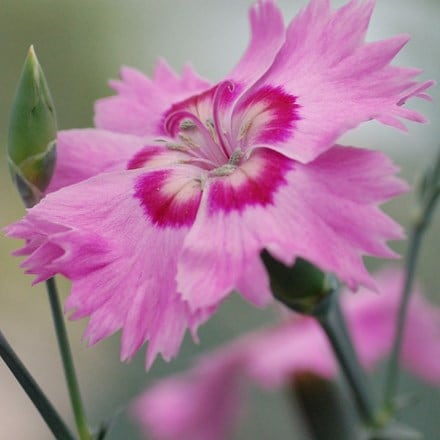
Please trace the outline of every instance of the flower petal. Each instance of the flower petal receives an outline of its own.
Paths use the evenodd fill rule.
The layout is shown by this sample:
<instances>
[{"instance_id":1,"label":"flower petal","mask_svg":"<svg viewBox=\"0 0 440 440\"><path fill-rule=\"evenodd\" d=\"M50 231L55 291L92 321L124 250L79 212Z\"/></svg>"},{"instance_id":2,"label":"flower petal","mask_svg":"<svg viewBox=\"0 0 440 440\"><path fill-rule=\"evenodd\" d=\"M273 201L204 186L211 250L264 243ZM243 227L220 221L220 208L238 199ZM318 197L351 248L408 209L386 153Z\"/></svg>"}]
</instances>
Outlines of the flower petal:
<instances>
[{"instance_id":1,"label":"flower petal","mask_svg":"<svg viewBox=\"0 0 440 440\"><path fill-rule=\"evenodd\" d=\"M223 440L228 438L234 421L240 415L240 407L241 387L239 382L241 370L239 357L225 353L225 356L220 355L215 358L202 361L189 373L158 382L146 393L137 399L132 408L133 415L142 427L147 437L152 433L155 438L163 440Z\"/></svg>"},{"instance_id":2,"label":"flower petal","mask_svg":"<svg viewBox=\"0 0 440 440\"><path fill-rule=\"evenodd\" d=\"M239 63L227 77L237 82L247 85L251 84L256 80L269 68L279 49L284 42L285 38L285 28L281 12L278 8L273 0L260 0L250 8L249 16L251 28L251 38L247 49Z\"/></svg>"},{"instance_id":3,"label":"flower petal","mask_svg":"<svg viewBox=\"0 0 440 440\"><path fill-rule=\"evenodd\" d=\"M69 185L74 184L103 172L124 169L128 160L144 147L145 142L142 138L129 135L117 134L102 130L92 129L76 129L58 132L57 141L57 157L55 171L46 193L52 192Z\"/></svg>"},{"instance_id":4,"label":"flower petal","mask_svg":"<svg viewBox=\"0 0 440 440\"><path fill-rule=\"evenodd\" d=\"M290 320L272 328L265 329L248 336L247 343L247 354L246 375L250 377L252 381L267 389L273 389L287 383L297 373L307 371L313 372L323 377L330 379L336 376L338 372L338 368L332 352L324 334L313 318L301 318Z\"/></svg>"},{"instance_id":5,"label":"flower petal","mask_svg":"<svg viewBox=\"0 0 440 440\"><path fill-rule=\"evenodd\" d=\"M381 359L390 352L395 334L396 323L401 297L404 275L401 270L391 268L380 272L375 276L381 294L364 289L356 295L343 295L343 307L361 360L364 366L371 368ZM411 372L420 378L432 384L440 385L440 348L438 342L440 334L440 310L423 297L420 287L414 286L407 316L402 352L402 364Z\"/></svg>"},{"instance_id":6,"label":"flower petal","mask_svg":"<svg viewBox=\"0 0 440 440\"><path fill-rule=\"evenodd\" d=\"M366 44L363 41L374 4L373 0L353 1L336 11L330 11L329 1L314 0L292 21L287 31L286 41L270 68L241 99L246 99L247 94L254 94L266 86L276 87L282 85L286 93L298 97L296 102L300 107L299 116L293 136L283 146L277 145L276 149L294 159L304 162L312 160L328 148L346 131L365 121L376 119L389 125L399 126L398 117L420 122L426 121L419 113L402 108L405 101L413 96L419 96L434 83L430 81L419 84L414 79L420 70L391 67L389 63L406 43L409 37L399 36L387 40Z\"/></svg>"},{"instance_id":7,"label":"flower petal","mask_svg":"<svg viewBox=\"0 0 440 440\"><path fill-rule=\"evenodd\" d=\"M190 328L192 333L214 310L206 309L192 313L177 292L175 278L177 259L188 227L158 228L152 224L136 194L137 182L146 172L142 170L106 173L50 194L31 210L24 219L8 228L8 235L29 241L25 249L29 256L23 265L39 276L39 281L59 272L73 281L72 291L66 302L66 309L73 312L72 319L91 316L85 335L92 345L122 328L121 359L129 359L148 339L147 367L151 364L159 352L167 361L177 353L186 329Z\"/></svg>"},{"instance_id":8,"label":"flower petal","mask_svg":"<svg viewBox=\"0 0 440 440\"><path fill-rule=\"evenodd\" d=\"M201 183L199 179L199 173L194 175L194 168L187 166L178 168L157 170L141 176L136 180L135 187L135 196L140 202L146 215L155 226L164 228L171 227L173 228L185 226L191 226L194 221L199 207L202 194Z\"/></svg>"},{"instance_id":9,"label":"flower petal","mask_svg":"<svg viewBox=\"0 0 440 440\"><path fill-rule=\"evenodd\" d=\"M402 354L404 363L407 369L412 373L428 382L436 385L440 385L440 346L439 342L440 334L440 310L420 295L415 295L410 305Z\"/></svg>"},{"instance_id":10,"label":"flower petal","mask_svg":"<svg viewBox=\"0 0 440 440\"><path fill-rule=\"evenodd\" d=\"M98 100L95 105L95 123L97 127L119 132L142 136L149 135L154 136L162 133L160 126L163 112L174 102L185 99L193 94L201 92L210 87L210 83L198 77L189 65L185 66L181 79L166 65L165 61L160 60L156 68L154 78L150 79L137 70L127 67L121 69L121 80L111 82L112 87L117 91L118 95Z\"/></svg>"},{"instance_id":11,"label":"flower petal","mask_svg":"<svg viewBox=\"0 0 440 440\"><path fill-rule=\"evenodd\" d=\"M272 145L281 144L293 135L295 127L295 123L299 118L299 107L296 103L296 97L286 94L281 87L275 88L269 86L261 88L252 94L247 94L245 99L240 101L234 109L232 116L232 138L237 140L237 145L243 150L261 145Z\"/></svg>"},{"instance_id":12,"label":"flower petal","mask_svg":"<svg viewBox=\"0 0 440 440\"><path fill-rule=\"evenodd\" d=\"M248 265L253 264L264 247L286 264L292 264L296 257L301 256L327 271L333 272L353 289L360 285L375 286L362 261L362 254L384 257L396 256L385 244L386 240L402 238L401 228L377 208L379 203L404 191L407 185L393 176L395 169L383 153L336 146L309 164L296 163L270 150L256 150L243 167L231 174L212 181L204 191L198 215L185 240L178 264L177 282L179 290L192 308L214 305L236 287L239 279L249 270ZM340 177L332 180L338 172Z\"/></svg>"}]
</instances>

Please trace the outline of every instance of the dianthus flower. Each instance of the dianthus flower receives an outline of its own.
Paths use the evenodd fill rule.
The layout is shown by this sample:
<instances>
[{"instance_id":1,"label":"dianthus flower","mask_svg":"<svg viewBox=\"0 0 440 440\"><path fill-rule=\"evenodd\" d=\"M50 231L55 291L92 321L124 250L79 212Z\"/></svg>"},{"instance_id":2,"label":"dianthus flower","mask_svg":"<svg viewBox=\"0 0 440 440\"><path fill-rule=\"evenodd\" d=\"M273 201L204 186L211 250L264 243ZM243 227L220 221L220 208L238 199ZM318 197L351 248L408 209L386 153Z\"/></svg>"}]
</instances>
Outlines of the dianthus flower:
<instances>
[{"instance_id":1,"label":"dianthus flower","mask_svg":"<svg viewBox=\"0 0 440 440\"><path fill-rule=\"evenodd\" d=\"M272 390L284 385L288 387L297 374L311 373L332 381L337 375L337 362L326 337L314 318L293 316L279 325L247 335L215 352L200 358L191 370L177 376L161 380L137 399L133 405L132 412L148 438L152 434L156 440L223 440L231 437L230 431L243 407L244 384L250 382L267 390ZM364 288L356 296L347 291L342 292L341 302L353 340L362 364L370 370L390 352L394 338L395 320L400 302L400 295L403 277L401 271L387 270L378 274L377 278L380 294ZM433 306L422 295L419 289L415 287L410 305L402 355L404 367L430 384L440 386L440 347L438 340L440 333L440 309Z\"/></svg>"},{"instance_id":2,"label":"dianthus flower","mask_svg":"<svg viewBox=\"0 0 440 440\"><path fill-rule=\"evenodd\" d=\"M260 0L250 11L251 39L243 58L226 78L214 86L197 76L189 66L179 78L161 61L152 80L131 68L122 68L121 81L111 82L118 95L98 101L96 108L96 129L74 130L58 133L58 162L48 195L21 220L8 228L9 236L26 239L26 246L16 254L29 256L22 265L40 281L59 273L74 281L66 306L74 318L91 317L85 335L91 345L122 328L121 358L128 359L148 340L147 365L161 352L166 360L176 354L187 327L195 334L197 327L211 315L220 301L235 289L259 307L270 300L269 283L258 254L266 247L274 257L290 265L298 255L334 274L354 289L360 284L372 286L372 281L362 262L363 254L391 258L394 254L384 242L402 237L401 228L377 208L380 203L404 191L405 185L393 176L396 169L382 153L332 145L341 134L370 118L403 129L400 118L423 122L423 116L402 106L412 96L427 98L424 92L433 82L418 83L414 79L420 70L393 67L388 64L408 40L406 35L368 44L363 41L374 3L354 1L333 12L327 0L314 0L285 28L280 11L272 0Z\"/></svg>"}]
</instances>

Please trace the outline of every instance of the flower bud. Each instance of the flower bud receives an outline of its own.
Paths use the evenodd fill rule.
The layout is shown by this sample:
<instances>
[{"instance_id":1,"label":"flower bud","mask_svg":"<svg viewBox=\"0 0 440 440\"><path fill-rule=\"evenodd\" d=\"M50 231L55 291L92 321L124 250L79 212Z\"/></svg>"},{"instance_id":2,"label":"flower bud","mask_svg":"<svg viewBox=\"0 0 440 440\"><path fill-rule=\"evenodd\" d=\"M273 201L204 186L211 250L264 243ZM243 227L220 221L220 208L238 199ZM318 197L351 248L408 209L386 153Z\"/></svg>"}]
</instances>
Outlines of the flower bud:
<instances>
[{"instance_id":1,"label":"flower bud","mask_svg":"<svg viewBox=\"0 0 440 440\"><path fill-rule=\"evenodd\" d=\"M327 439L352 440L360 437L354 433L358 432L357 421L351 407L351 403L332 380L322 377L316 373L304 370L296 372L290 384L291 395L294 399L295 408L299 410L308 432L313 439Z\"/></svg>"},{"instance_id":2,"label":"flower bud","mask_svg":"<svg viewBox=\"0 0 440 440\"><path fill-rule=\"evenodd\" d=\"M281 302L294 311L305 314L316 314L319 306L327 297L337 289L337 280L332 276L325 273L315 266L303 259L298 257L292 267L288 267L274 258L266 249L261 253L261 257L269 275L272 293L277 300Z\"/></svg>"},{"instance_id":3,"label":"flower bud","mask_svg":"<svg viewBox=\"0 0 440 440\"><path fill-rule=\"evenodd\" d=\"M56 157L55 144L57 129L54 106L45 77L32 46L31 45L19 81L10 116L8 142L8 161L11 174L14 181L26 206L30 207L36 204L41 198L51 179L54 169Z\"/></svg>"}]
</instances>

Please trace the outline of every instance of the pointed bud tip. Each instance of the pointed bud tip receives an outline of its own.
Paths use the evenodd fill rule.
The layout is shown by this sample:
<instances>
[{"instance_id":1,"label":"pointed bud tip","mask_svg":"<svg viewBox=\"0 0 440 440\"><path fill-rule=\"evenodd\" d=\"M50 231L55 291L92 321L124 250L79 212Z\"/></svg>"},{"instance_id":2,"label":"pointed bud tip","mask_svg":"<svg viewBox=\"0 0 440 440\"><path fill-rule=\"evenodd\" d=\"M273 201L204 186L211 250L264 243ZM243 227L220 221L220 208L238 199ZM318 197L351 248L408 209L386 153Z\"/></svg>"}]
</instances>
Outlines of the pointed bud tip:
<instances>
[{"instance_id":1,"label":"pointed bud tip","mask_svg":"<svg viewBox=\"0 0 440 440\"><path fill-rule=\"evenodd\" d=\"M28 50L23 69L22 76L27 75L31 76L37 85L41 82L42 70L37 56L33 45L31 45Z\"/></svg>"},{"instance_id":2,"label":"pointed bud tip","mask_svg":"<svg viewBox=\"0 0 440 440\"><path fill-rule=\"evenodd\" d=\"M28 55L27 55L29 59L36 61L34 62L38 62L38 61L34 48L33 44L32 46L31 44L28 50Z\"/></svg>"}]
</instances>

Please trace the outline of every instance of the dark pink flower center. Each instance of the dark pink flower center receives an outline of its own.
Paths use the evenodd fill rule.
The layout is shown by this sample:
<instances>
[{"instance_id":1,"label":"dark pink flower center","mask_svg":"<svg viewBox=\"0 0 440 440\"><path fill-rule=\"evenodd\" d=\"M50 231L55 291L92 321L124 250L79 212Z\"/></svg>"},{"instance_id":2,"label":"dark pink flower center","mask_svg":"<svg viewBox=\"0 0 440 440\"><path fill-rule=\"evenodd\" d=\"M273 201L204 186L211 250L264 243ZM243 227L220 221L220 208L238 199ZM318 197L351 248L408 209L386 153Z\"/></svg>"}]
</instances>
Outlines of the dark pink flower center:
<instances>
[{"instance_id":1,"label":"dark pink flower center","mask_svg":"<svg viewBox=\"0 0 440 440\"><path fill-rule=\"evenodd\" d=\"M293 165L292 161L267 148L285 141L293 135L295 121L299 119L296 98L284 92L281 87L263 87L256 91L243 93L234 83L226 81L205 92L174 105L165 113L162 125L163 139L159 140L161 145L146 147L129 162L128 169L146 168L147 173L137 180L134 197L139 198L148 217L158 226L169 227L189 226L195 221L203 190L208 189L209 210L240 211L249 205L272 203L273 195L279 186L285 183L284 175Z\"/></svg>"}]
</instances>

